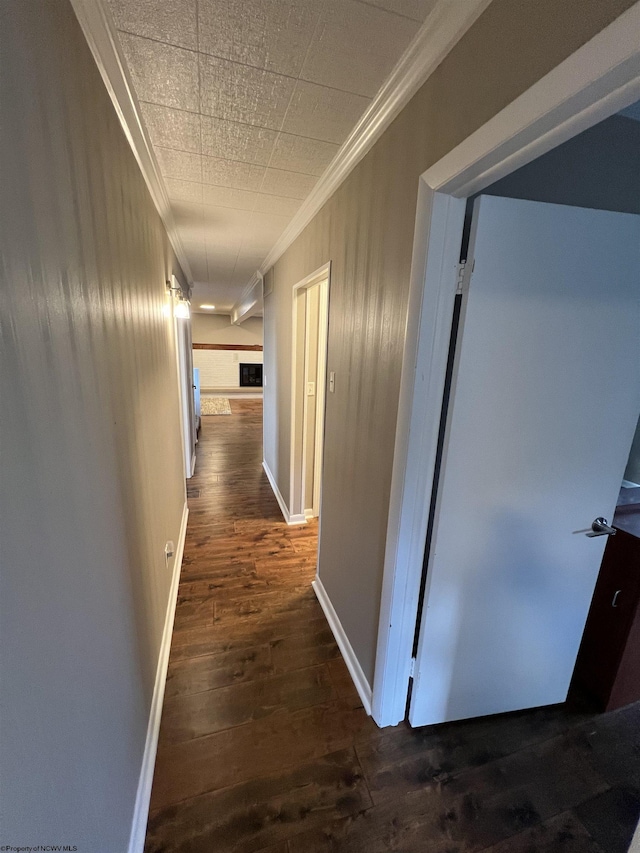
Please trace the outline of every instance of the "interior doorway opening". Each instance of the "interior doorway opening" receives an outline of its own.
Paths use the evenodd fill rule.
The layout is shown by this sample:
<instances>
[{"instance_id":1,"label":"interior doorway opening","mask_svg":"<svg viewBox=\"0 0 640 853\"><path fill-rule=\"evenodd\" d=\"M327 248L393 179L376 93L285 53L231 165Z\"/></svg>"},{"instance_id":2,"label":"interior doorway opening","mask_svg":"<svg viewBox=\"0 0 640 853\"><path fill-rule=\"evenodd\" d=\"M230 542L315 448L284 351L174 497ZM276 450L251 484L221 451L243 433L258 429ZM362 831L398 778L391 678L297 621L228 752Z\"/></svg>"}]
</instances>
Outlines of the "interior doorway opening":
<instances>
[{"instance_id":1,"label":"interior doorway opening","mask_svg":"<svg viewBox=\"0 0 640 853\"><path fill-rule=\"evenodd\" d=\"M640 17L640 2L594 38L423 174L419 182L408 318L409 322L404 355L390 503L372 703L372 713L379 726L395 725L405 717L407 686L419 663L413 652L429 510L437 453L441 410L451 332L451 316L461 277L459 264L466 200L572 137L634 103L640 95L640 54L637 43L626 37L630 26L636 25Z\"/></svg>"},{"instance_id":2,"label":"interior doorway opening","mask_svg":"<svg viewBox=\"0 0 640 853\"><path fill-rule=\"evenodd\" d=\"M326 391L326 375L330 265L326 264L296 285L293 290L292 341L292 380L291 515L303 521L319 517L321 503L322 469Z\"/></svg>"}]
</instances>

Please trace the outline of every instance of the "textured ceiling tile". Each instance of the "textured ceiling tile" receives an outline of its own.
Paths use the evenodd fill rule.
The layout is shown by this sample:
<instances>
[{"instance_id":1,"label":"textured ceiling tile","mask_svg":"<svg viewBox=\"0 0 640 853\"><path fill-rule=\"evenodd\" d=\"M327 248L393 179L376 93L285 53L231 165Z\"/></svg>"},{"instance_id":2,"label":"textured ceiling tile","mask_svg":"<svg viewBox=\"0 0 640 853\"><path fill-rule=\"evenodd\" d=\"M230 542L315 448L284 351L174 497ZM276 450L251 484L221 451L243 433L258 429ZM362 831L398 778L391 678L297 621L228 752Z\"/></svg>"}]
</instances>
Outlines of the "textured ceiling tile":
<instances>
[{"instance_id":1,"label":"textured ceiling tile","mask_svg":"<svg viewBox=\"0 0 640 853\"><path fill-rule=\"evenodd\" d=\"M286 132L341 144L370 103L370 99L359 95L328 88L304 81L298 81L282 128Z\"/></svg>"},{"instance_id":2,"label":"textured ceiling tile","mask_svg":"<svg viewBox=\"0 0 640 853\"><path fill-rule=\"evenodd\" d=\"M254 213L246 232L245 240L242 247L242 253L256 255L263 251L267 253L290 221L290 216L278 216L271 214Z\"/></svg>"},{"instance_id":3,"label":"textured ceiling tile","mask_svg":"<svg viewBox=\"0 0 640 853\"><path fill-rule=\"evenodd\" d=\"M296 212L302 203L300 199L287 198L275 195L268 195L260 193L256 195L255 212L277 214L275 215L292 216Z\"/></svg>"},{"instance_id":4,"label":"textured ceiling tile","mask_svg":"<svg viewBox=\"0 0 640 853\"><path fill-rule=\"evenodd\" d=\"M234 267L239 253L239 248L237 245L226 247L214 243L206 242L206 250L208 258L213 260L220 265L224 265Z\"/></svg>"},{"instance_id":5,"label":"textured ceiling tile","mask_svg":"<svg viewBox=\"0 0 640 853\"><path fill-rule=\"evenodd\" d=\"M137 35L195 50L197 49L197 27L196 0L108 0L117 28Z\"/></svg>"},{"instance_id":6,"label":"textured ceiling tile","mask_svg":"<svg viewBox=\"0 0 640 853\"><path fill-rule=\"evenodd\" d=\"M300 75L301 79L370 97L374 96L419 28L420 23L353 0L333 0L324 12L309 49Z\"/></svg>"},{"instance_id":7,"label":"textured ceiling tile","mask_svg":"<svg viewBox=\"0 0 640 853\"><path fill-rule=\"evenodd\" d=\"M243 237L250 225L252 213L248 211L218 206L204 206L203 213L204 236L208 247L217 247L225 252L239 249Z\"/></svg>"},{"instance_id":8,"label":"textured ceiling tile","mask_svg":"<svg viewBox=\"0 0 640 853\"><path fill-rule=\"evenodd\" d=\"M183 243L190 248L195 246L200 247L204 250L204 239L206 235L206 229L203 218L203 205L184 201L174 201L172 204L172 210L177 227L182 236Z\"/></svg>"},{"instance_id":9,"label":"textured ceiling tile","mask_svg":"<svg viewBox=\"0 0 640 853\"><path fill-rule=\"evenodd\" d=\"M162 173L165 178L176 178L185 181L202 182L202 167L201 163L202 157L198 154L157 147L154 149Z\"/></svg>"},{"instance_id":10,"label":"textured ceiling tile","mask_svg":"<svg viewBox=\"0 0 640 853\"><path fill-rule=\"evenodd\" d=\"M204 183L220 186L257 191L260 187L265 171L265 167L236 161L209 157L203 157L203 179Z\"/></svg>"},{"instance_id":11,"label":"textured ceiling tile","mask_svg":"<svg viewBox=\"0 0 640 853\"><path fill-rule=\"evenodd\" d=\"M208 280L208 266L206 256L202 258L189 258L189 262L194 279L206 281Z\"/></svg>"},{"instance_id":12,"label":"textured ceiling tile","mask_svg":"<svg viewBox=\"0 0 640 853\"><path fill-rule=\"evenodd\" d=\"M199 0L199 47L202 52L256 67L296 77L299 73L318 18L318 3L312 0L208 0Z\"/></svg>"},{"instance_id":13,"label":"textured ceiling tile","mask_svg":"<svg viewBox=\"0 0 640 853\"><path fill-rule=\"evenodd\" d=\"M389 11L394 12L422 23L435 5L435 0L367 0L370 4Z\"/></svg>"},{"instance_id":14,"label":"textured ceiling tile","mask_svg":"<svg viewBox=\"0 0 640 853\"><path fill-rule=\"evenodd\" d=\"M178 230L182 241L183 247L188 256L190 262L197 259L206 260L206 255L204 239L195 240L187 228L183 228Z\"/></svg>"},{"instance_id":15,"label":"textured ceiling tile","mask_svg":"<svg viewBox=\"0 0 640 853\"><path fill-rule=\"evenodd\" d=\"M303 199L307 196L317 181L316 177L295 172L284 171L279 169L267 168L261 189L262 193L271 194L292 198Z\"/></svg>"},{"instance_id":16,"label":"textured ceiling tile","mask_svg":"<svg viewBox=\"0 0 640 853\"><path fill-rule=\"evenodd\" d=\"M277 135L276 131L202 115L201 119L202 125L202 153L212 156L243 161L249 163L268 165Z\"/></svg>"},{"instance_id":17,"label":"textured ceiling tile","mask_svg":"<svg viewBox=\"0 0 640 853\"><path fill-rule=\"evenodd\" d=\"M193 182L170 178L165 178L165 182L168 192L170 200L185 201L198 203L202 203L202 184Z\"/></svg>"},{"instance_id":18,"label":"textured ceiling tile","mask_svg":"<svg viewBox=\"0 0 640 853\"><path fill-rule=\"evenodd\" d=\"M338 150L417 27L434 5L432 0L158 0L110 0L120 38L147 129L167 185L175 220L196 281L214 281L205 300L230 308ZM201 55L195 52L199 33Z\"/></svg>"},{"instance_id":19,"label":"textured ceiling tile","mask_svg":"<svg viewBox=\"0 0 640 853\"><path fill-rule=\"evenodd\" d=\"M257 196L257 193L228 187L204 185L202 189L203 193L202 200L205 204L251 211L254 209Z\"/></svg>"},{"instance_id":20,"label":"textured ceiling tile","mask_svg":"<svg viewBox=\"0 0 640 853\"><path fill-rule=\"evenodd\" d=\"M230 62L210 56L200 55L201 93L201 112L216 117L279 130L292 94L295 83L293 79L258 69Z\"/></svg>"},{"instance_id":21,"label":"textured ceiling tile","mask_svg":"<svg viewBox=\"0 0 640 853\"><path fill-rule=\"evenodd\" d=\"M213 285L207 282L194 282L194 289L192 299L192 311L195 307L196 312L201 313L212 313L210 312L199 312L199 305L202 303L214 303L216 306L215 314L228 313L236 302L240 294L240 289L236 287L232 286L230 282L217 282Z\"/></svg>"},{"instance_id":22,"label":"textured ceiling tile","mask_svg":"<svg viewBox=\"0 0 640 853\"><path fill-rule=\"evenodd\" d=\"M135 90L139 100L197 112L199 108L198 85L198 58L196 53L186 50L124 33L120 33L119 37L132 78Z\"/></svg>"},{"instance_id":23,"label":"textured ceiling tile","mask_svg":"<svg viewBox=\"0 0 640 853\"><path fill-rule=\"evenodd\" d=\"M220 276L231 278L235 269L236 261L235 253L231 259L224 257L217 253L207 251L207 261L209 276L213 278Z\"/></svg>"},{"instance_id":24,"label":"textured ceiling tile","mask_svg":"<svg viewBox=\"0 0 640 853\"><path fill-rule=\"evenodd\" d=\"M200 153L201 149L200 117L198 114L147 103L141 103L141 109L146 126L153 145L193 152Z\"/></svg>"},{"instance_id":25,"label":"textured ceiling tile","mask_svg":"<svg viewBox=\"0 0 640 853\"><path fill-rule=\"evenodd\" d=\"M281 133L277 139L269 166L317 176L321 176L339 149L338 144Z\"/></svg>"},{"instance_id":26,"label":"textured ceiling tile","mask_svg":"<svg viewBox=\"0 0 640 853\"><path fill-rule=\"evenodd\" d=\"M255 253L249 248L247 249L243 247L240 251L237 258L236 270L241 270L250 277L254 272L258 270L266 256L264 252Z\"/></svg>"}]
</instances>

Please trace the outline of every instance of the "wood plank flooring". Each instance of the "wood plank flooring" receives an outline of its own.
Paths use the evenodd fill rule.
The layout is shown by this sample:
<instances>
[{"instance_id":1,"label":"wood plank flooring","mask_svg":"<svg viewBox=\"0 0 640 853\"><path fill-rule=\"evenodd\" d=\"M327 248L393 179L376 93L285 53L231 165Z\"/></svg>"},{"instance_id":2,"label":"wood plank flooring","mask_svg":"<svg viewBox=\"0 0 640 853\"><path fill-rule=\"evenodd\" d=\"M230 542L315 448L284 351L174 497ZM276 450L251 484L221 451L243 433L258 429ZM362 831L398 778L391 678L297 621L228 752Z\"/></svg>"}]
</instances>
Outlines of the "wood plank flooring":
<instances>
[{"instance_id":1,"label":"wood plank flooring","mask_svg":"<svg viewBox=\"0 0 640 853\"><path fill-rule=\"evenodd\" d=\"M316 569L317 523L291 528L286 525L261 467L261 401L231 400L232 416L205 416L200 438L196 474L188 486L190 513L145 849L146 853L372 853L472 853L626 853L640 810L640 704L598 716L579 706L555 707L422 729L401 726L380 731L364 711L310 585Z\"/></svg>"}]
</instances>

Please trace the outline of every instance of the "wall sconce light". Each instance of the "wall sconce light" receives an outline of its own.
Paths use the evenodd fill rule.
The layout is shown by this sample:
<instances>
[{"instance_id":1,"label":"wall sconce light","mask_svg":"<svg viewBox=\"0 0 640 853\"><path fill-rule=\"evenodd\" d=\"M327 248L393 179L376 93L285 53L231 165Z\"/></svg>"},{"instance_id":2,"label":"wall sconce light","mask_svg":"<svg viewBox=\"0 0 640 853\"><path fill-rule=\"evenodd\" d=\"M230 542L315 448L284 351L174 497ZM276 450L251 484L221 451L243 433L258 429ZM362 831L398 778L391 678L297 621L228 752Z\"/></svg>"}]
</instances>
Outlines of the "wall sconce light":
<instances>
[{"instance_id":1,"label":"wall sconce light","mask_svg":"<svg viewBox=\"0 0 640 853\"><path fill-rule=\"evenodd\" d=\"M167 291L173 295L182 295L183 293L182 288L181 288L175 275L172 275L170 280L166 280L166 285Z\"/></svg>"},{"instance_id":2,"label":"wall sconce light","mask_svg":"<svg viewBox=\"0 0 640 853\"><path fill-rule=\"evenodd\" d=\"M180 287L176 276L172 275L170 280L166 281L167 292L173 297L177 297L178 301L174 303L173 314L174 318L186 319L190 319L190 313L189 300L185 297L183 289Z\"/></svg>"},{"instance_id":3,"label":"wall sconce light","mask_svg":"<svg viewBox=\"0 0 640 853\"><path fill-rule=\"evenodd\" d=\"M177 302L174 308L174 317L182 319L190 319L190 311L189 304L186 300L182 299Z\"/></svg>"}]
</instances>

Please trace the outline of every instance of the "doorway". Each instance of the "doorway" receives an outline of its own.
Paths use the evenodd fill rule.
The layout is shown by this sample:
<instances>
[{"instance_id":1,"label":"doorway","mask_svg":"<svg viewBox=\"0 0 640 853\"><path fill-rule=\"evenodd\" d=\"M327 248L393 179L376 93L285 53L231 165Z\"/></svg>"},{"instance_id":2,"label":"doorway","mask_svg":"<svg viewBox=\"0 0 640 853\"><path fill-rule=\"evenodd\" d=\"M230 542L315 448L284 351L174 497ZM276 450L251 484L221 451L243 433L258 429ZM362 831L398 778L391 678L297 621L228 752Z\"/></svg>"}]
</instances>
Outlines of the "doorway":
<instances>
[{"instance_id":1,"label":"doorway","mask_svg":"<svg viewBox=\"0 0 640 853\"><path fill-rule=\"evenodd\" d=\"M419 182L410 296L391 493L372 705L373 717L380 726L395 725L405 717L407 688L418 661L412 656L431 494L438 449L441 404L445 384L453 308L462 275L458 265L467 199L581 132L625 108L640 98L640 50L628 31L640 23L640 4L636 4L597 36L424 173Z\"/></svg>"},{"instance_id":2,"label":"doorway","mask_svg":"<svg viewBox=\"0 0 640 853\"><path fill-rule=\"evenodd\" d=\"M330 265L326 264L296 285L293 290L292 341L292 398L291 415L292 419L291 474L291 516L301 522L320 516L324 433L324 418L326 394L326 363L327 347Z\"/></svg>"},{"instance_id":3,"label":"doorway","mask_svg":"<svg viewBox=\"0 0 640 853\"><path fill-rule=\"evenodd\" d=\"M474 201L469 253L462 284L463 303L430 551L426 554L427 580L409 716L412 725L424 725L565 702L606 540L590 526L602 515L611 519L640 407L640 312L640 215L486 195Z\"/></svg>"}]
</instances>

